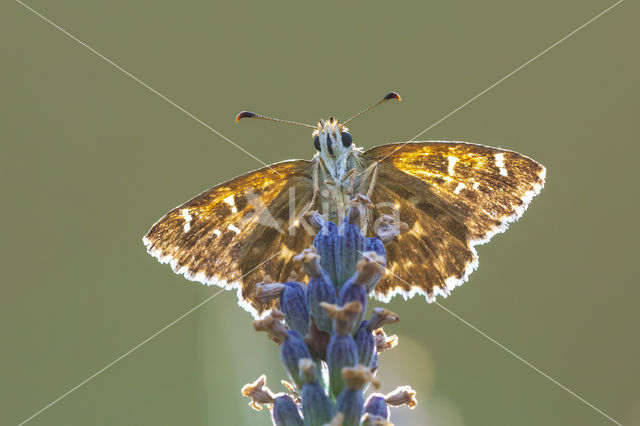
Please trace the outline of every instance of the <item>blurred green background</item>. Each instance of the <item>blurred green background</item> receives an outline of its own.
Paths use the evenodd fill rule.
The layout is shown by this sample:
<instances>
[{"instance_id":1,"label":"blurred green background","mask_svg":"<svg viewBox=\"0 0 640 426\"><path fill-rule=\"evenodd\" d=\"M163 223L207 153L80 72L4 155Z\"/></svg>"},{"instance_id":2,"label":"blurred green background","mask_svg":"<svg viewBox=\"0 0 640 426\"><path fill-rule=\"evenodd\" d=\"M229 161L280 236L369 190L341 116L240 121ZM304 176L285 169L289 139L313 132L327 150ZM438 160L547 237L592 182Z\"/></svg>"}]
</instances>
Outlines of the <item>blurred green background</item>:
<instances>
[{"instance_id":1,"label":"blurred green background","mask_svg":"<svg viewBox=\"0 0 640 426\"><path fill-rule=\"evenodd\" d=\"M1 5L2 97L2 208L0 328L1 424L18 424L218 290L186 281L145 253L140 237L168 209L215 184L261 165L19 4L9 1ZM376 1L280 2L61 1L29 0L29 5L265 162L312 157L314 151L308 130L262 122L233 123L234 115L243 108L310 123L332 114L343 119L393 89L403 95L403 103L386 105L350 125L356 144L367 147L410 138L609 6L613 1ZM520 221L480 250L480 268L442 304L625 425L640 424L640 360L637 260L638 158L640 151L635 127L638 111L637 5L628 0L423 135L423 139L463 140L515 149L548 166L547 186ZM277 392L284 374L277 347L252 330L251 317L237 306L233 292L219 295L27 423L34 425L269 425L268 414L251 411L238 389L264 372ZM420 403L415 410L395 409L393 416L398 425L605 425L613 423L438 307L418 298L389 304L402 321L386 330L399 335L401 345L381 357L382 392L407 383L417 389Z\"/></svg>"}]
</instances>

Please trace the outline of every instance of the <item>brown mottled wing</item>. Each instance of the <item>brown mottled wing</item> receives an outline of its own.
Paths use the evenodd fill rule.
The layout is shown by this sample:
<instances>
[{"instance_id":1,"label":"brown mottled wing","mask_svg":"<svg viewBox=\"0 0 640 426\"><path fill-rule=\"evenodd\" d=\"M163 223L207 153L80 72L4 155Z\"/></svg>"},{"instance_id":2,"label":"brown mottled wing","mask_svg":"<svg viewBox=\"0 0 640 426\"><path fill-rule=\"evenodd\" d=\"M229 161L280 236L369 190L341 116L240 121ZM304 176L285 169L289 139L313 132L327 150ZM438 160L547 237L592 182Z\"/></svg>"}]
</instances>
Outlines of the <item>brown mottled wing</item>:
<instances>
[{"instance_id":1,"label":"brown mottled wing","mask_svg":"<svg viewBox=\"0 0 640 426\"><path fill-rule=\"evenodd\" d=\"M293 228L294 235L289 233L290 222L310 203L312 162L304 160L291 160L278 163L240 176L209 189L186 203L170 211L153 226L143 239L149 253L158 258L161 263L169 263L175 272L182 274L188 279L208 284L214 284L229 289L238 288L239 304L256 316L273 306L262 304L255 295L255 284L267 274L274 280L285 279L293 267L291 257L313 241L301 228ZM290 205L290 196L294 201Z\"/></svg>"},{"instance_id":2,"label":"brown mottled wing","mask_svg":"<svg viewBox=\"0 0 640 426\"><path fill-rule=\"evenodd\" d=\"M485 243L495 234L505 230L509 222L515 221L523 214L529 202L544 186L545 168L533 160L516 152L461 142L433 142L391 143L370 149L363 154L366 160L378 162L378 176L373 199L374 204L389 202L396 205L401 220L409 225L409 229L387 246L388 256L387 266L390 272L376 288L376 297L388 301L394 294L402 294L407 298L421 292L431 300L434 294L447 295L451 289L464 282L477 265L477 257L474 245Z\"/></svg>"}]
</instances>

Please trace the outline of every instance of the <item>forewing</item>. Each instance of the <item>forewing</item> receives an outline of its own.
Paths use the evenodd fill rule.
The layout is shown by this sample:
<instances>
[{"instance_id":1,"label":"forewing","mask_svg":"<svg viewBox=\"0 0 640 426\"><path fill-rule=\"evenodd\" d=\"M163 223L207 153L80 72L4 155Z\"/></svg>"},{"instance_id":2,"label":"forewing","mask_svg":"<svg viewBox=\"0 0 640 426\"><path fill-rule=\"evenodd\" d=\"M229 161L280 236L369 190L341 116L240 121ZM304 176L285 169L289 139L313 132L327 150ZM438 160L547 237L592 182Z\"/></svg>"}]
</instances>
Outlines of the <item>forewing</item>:
<instances>
[{"instance_id":1,"label":"forewing","mask_svg":"<svg viewBox=\"0 0 640 426\"><path fill-rule=\"evenodd\" d=\"M290 228L290 223L309 203L311 196L311 162L304 160L291 160L278 163L240 176L209 189L186 203L170 211L153 226L143 239L149 253L158 258L161 263L169 263L175 272L183 275L188 279L208 284L213 284L229 289L238 288L239 304L256 316L273 306L261 303L255 292L255 284L268 274L274 280L284 279L293 269L291 257L313 241L300 227Z\"/></svg>"},{"instance_id":2,"label":"forewing","mask_svg":"<svg viewBox=\"0 0 640 426\"><path fill-rule=\"evenodd\" d=\"M465 281L478 264L474 246L488 241L494 234L505 230L509 222L515 221L523 214L529 202L544 186L545 168L533 160L516 152L462 142L443 142L437 141L388 144L370 149L362 155L366 160L378 162L378 178L373 197L374 204L389 202L396 205L401 220L409 225L409 230L389 244L387 265L390 273L377 287L377 297L385 301L399 293L409 297L419 292L430 296L439 293L446 295L451 289Z\"/></svg>"}]
</instances>

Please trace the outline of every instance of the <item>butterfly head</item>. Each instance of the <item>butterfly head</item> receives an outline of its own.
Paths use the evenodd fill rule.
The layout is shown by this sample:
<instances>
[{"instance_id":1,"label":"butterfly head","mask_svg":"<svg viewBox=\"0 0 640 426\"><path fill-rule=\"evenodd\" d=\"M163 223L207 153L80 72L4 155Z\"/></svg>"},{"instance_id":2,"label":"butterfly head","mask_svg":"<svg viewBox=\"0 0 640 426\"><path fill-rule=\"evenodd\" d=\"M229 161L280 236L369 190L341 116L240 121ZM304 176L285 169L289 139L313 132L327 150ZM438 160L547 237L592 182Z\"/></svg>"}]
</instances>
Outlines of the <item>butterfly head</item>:
<instances>
[{"instance_id":1,"label":"butterfly head","mask_svg":"<svg viewBox=\"0 0 640 426\"><path fill-rule=\"evenodd\" d=\"M312 134L314 147L322 157L336 157L351 150L353 143L352 137L345 126L337 121L334 117L330 117L328 121L322 119L318 122L317 127Z\"/></svg>"}]
</instances>

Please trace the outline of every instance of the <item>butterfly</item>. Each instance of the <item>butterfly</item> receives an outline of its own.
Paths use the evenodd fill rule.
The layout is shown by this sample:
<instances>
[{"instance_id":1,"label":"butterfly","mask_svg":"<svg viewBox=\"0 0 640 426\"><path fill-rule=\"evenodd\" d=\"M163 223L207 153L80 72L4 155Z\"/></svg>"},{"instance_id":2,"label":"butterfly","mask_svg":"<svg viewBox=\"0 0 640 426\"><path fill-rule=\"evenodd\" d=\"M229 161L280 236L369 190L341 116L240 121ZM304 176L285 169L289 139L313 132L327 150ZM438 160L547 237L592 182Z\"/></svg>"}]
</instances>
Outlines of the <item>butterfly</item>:
<instances>
[{"instance_id":1,"label":"butterfly","mask_svg":"<svg viewBox=\"0 0 640 426\"><path fill-rule=\"evenodd\" d=\"M312 141L317 152L311 160L286 160L242 175L217 185L170 211L154 224L143 239L146 249L162 263L169 263L175 272L191 280L237 290L240 305L258 317L278 302L263 302L256 290L259 282L266 276L283 283L298 266L291 258L312 244L313 234L304 223L305 212L319 209L328 220L338 222L344 215L353 194L368 195L373 206L370 210L366 230L373 236L380 218L392 216L406 224L406 230L387 245L387 272L371 294L378 300L387 301L398 294L408 298L422 293L431 302L438 294L447 296L451 290L465 281L478 264L478 257L474 246L485 243L522 215L531 200L544 186L545 168L535 161L514 151L463 142L433 141L391 143L365 150L356 147L346 124L359 115L390 99L402 100L397 93L391 92L379 101L342 123L332 117L314 126L243 111L235 119L254 118L287 123L313 128Z\"/></svg>"}]
</instances>

